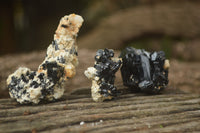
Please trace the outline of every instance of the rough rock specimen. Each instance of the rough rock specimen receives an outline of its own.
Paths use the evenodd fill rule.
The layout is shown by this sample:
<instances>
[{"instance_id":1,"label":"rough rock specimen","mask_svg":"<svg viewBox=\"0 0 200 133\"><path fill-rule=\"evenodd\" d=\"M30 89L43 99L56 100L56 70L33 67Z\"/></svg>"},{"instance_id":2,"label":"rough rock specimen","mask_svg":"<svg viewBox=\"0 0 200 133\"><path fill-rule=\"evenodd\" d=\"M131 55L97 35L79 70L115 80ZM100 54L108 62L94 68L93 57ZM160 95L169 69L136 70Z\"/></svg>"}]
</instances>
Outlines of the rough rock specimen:
<instances>
[{"instance_id":1,"label":"rough rock specimen","mask_svg":"<svg viewBox=\"0 0 200 133\"><path fill-rule=\"evenodd\" d=\"M95 63L94 67L89 67L85 72L86 77L87 77L92 80L92 85L91 89L92 97L94 101L99 102L103 101L107 99L111 99L115 97L117 94L117 88L114 86L115 74L120 67L121 66L121 62L120 58L113 58L114 56L114 51L111 49L105 49L103 50L101 49L97 51L95 58Z\"/></svg>"},{"instance_id":2,"label":"rough rock specimen","mask_svg":"<svg viewBox=\"0 0 200 133\"><path fill-rule=\"evenodd\" d=\"M68 16L67 15L62 18L61 19L57 29L55 33L53 42L49 45L45 59L40 65L37 71L32 71L27 68L21 67L8 77L7 82L8 87L10 96L15 99L20 103L31 103L38 104L42 100L50 101L61 98L64 92L64 81L68 79L73 77L76 73L75 68L78 65L76 40L77 34L83 22L82 16L72 14Z\"/></svg>"},{"instance_id":3,"label":"rough rock specimen","mask_svg":"<svg viewBox=\"0 0 200 133\"><path fill-rule=\"evenodd\" d=\"M164 89L167 86L168 82L168 71L170 64L169 65L169 60L165 59L165 53L162 51L157 52L153 52L151 53L144 50L132 48L133 47L128 47L121 53L120 57L122 58L123 64L121 68L121 73L123 80L123 84L137 91L140 91L148 93L157 93Z\"/></svg>"}]
</instances>

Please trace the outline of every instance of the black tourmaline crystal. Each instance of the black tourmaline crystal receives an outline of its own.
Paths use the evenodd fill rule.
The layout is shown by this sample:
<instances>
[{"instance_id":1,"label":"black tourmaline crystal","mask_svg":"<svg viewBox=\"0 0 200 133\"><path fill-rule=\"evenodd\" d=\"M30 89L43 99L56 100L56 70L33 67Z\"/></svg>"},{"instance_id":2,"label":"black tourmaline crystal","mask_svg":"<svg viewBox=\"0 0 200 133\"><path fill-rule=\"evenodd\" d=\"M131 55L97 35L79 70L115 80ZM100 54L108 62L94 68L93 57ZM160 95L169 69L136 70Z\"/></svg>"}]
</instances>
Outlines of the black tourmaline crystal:
<instances>
[{"instance_id":1,"label":"black tourmaline crystal","mask_svg":"<svg viewBox=\"0 0 200 133\"><path fill-rule=\"evenodd\" d=\"M121 73L123 80L123 84L133 90L137 91L141 91L147 93L152 93L154 94L159 92L165 88L167 86L168 82L168 68L169 64L167 60L166 62L165 55L164 51L154 52L151 53L141 49L137 49L130 47L128 47L124 50L123 50L120 56L122 59L123 63L121 69Z\"/></svg>"},{"instance_id":2,"label":"black tourmaline crystal","mask_svg":"<svg viewBox=\"0 0 200 133\"><path fill-rule=\"evenodd\" d=\"M99 49L101 50L98 50L95 57L95 62L96 60L94 67L97 71L97 75L95 76L99 77L100 94L106 97L111 96L116 96L117 92L117 90L115 86L114 87L115 74L119 68L121 64L121 61L119 59L115 61L111 59L114 55L114 51L111 49L103 49L105 50Z\"/></svg>"}]
</instances>

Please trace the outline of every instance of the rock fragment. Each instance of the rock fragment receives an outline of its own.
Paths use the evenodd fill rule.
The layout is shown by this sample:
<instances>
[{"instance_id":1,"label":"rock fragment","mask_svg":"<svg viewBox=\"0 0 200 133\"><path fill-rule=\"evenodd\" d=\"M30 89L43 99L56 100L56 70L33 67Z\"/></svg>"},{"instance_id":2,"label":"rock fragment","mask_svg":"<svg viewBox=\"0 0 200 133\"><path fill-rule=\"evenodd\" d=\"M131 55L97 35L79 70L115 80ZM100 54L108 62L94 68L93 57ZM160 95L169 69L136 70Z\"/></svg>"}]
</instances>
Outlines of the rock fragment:
<instances>
[{"instance_id":1,"label":"rock fragment","mask_svg":"<svg viewBox=\"0 0 200 133\"><path fill-rule=\"evenodd\" d=\"M30 103L37 104L42 100L51 101L61 98L64 92L64 81L75 76L76 71L75 68L78 64L76 38L83 21L82 17L74 14L64 16L61 20L55 33L53 42L49 45L45 59L39 66L37 71L31 71L29 68L21 67L8 77L7 83L9 90L10 97L16 99L19 103L24 104Z\"/></svg>"},{"instance_id":2,"label":"rock fragment","mask_svg":"<svg viewBox=\"0 0 200 133\"><path fill-rule=\"evenodd\" d=\"M114 51L111 49L105 49L103 50L101 49L97 51L95 58L95 63L94 67L89 67L85 72L86 77L87 77L92 80L92 84L91 91L93 100L97 102L101 102L107 99L109 99L109 100L117 96L117 88L114 86L115 74L120 67L121 65L121 60L118 58L114 58Z\"/></svg>"},{"instance_id":3,"label":"rock fragment","mask_svg":"<svg viewBox=\"0 0 200 133\"><path fill-rule=\"evenodd\" d=\"M133 47L128 47L121 53L120 57L122 58L123 64L121 68L121 73L123 80L123 84L128 87L132 89L137 91L141 91L147 93L157 93L161 91L167 86L168 82L168 70L170 66L169 62L170 61L165 58L165 54L163 51L155 52L148 52L144 50L132 48Z\"/></svg>"}]
</instances>

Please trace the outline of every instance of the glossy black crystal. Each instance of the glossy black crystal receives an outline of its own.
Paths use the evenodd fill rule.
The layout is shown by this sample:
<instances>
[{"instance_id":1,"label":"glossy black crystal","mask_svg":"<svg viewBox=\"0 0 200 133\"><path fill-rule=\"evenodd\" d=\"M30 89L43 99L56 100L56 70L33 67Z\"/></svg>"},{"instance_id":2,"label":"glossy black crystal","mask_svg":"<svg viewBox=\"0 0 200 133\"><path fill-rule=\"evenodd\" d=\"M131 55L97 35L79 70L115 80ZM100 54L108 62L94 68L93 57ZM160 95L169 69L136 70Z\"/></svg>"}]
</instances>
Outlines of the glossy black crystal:
<instances>
[{"instance_id":1,"label":"glossy black crystal","mask_svg":"<svg viewBox=\"0 0 200 133\"><path fill-rule=\"evenodd\" d=\"M157 93L164 89L167 86L168 82L168 69L164 69L164 65L166 58L165 59L165 54L163 51L155 52L148 52L142 49L136 49L131 47L127 47L122 52L120 56L122 59L123 63L121 69L121 73L123 81L123 84L128 87L135 91L141 91L147 93Z\"/></svg>"},{"instance_id":2,"label":"glossy black crystal","mask_svg":"<svg viewBox=\"0 0 200 133\"><path fill-rule=\"evenodd\" d=\"M101 49L97 51L95 58L96 63L95 63L94 67L97 71L97 75L95 76L99 77L100 94L106 96L104 97L111 96L116 96L117 94L117 88L114 86L115 74L120 67L121 63L121 61L119 60L116 61L112 60L112 57L114 57L114 51L111 49L105 49L103 50Z\"/></svg>"}]
</instances>

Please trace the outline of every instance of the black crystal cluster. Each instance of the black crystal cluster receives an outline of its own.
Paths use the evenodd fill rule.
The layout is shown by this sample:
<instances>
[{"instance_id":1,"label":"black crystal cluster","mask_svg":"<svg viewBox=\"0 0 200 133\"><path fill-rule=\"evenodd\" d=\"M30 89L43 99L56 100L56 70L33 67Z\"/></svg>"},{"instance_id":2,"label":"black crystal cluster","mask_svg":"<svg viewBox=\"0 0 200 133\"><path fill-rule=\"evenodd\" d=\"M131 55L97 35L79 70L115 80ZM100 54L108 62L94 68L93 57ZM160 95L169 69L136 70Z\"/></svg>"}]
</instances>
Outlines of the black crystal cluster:
<instances>
[{"instance_id":1,"label":"black crystal cluster","mask_svg":"<svg viewBox=\"0 0 200 133\"><path fill-rule=\"evenodd\" d=\"M165 59L165 54L163 51L155 52L148 52L144 50L140 49L136 49L131 47L128 47L124 50L123 50L120 56L122 59L123 64L122 65L121 69L121 73L123 80L123 84L128 87L136 91L141 91L147 93L155 94L159 92L165 88L167 86L168 82L168 69L164 67L166 58Z\"/></svg>"},{"instance_id":2,"label":"black crystal cluster","mask_svg":"<svg viewBox=\"0 0 200 133\"><path fill-rule=\"evenodd\" d=\"M58 86L62 84L63 83L59 81L63 76L64 72L64 68L57 63L56 61L52 62L45 61L42 65L41 65L43 70L46 71L47 74L46 74L42 72L38 73L39 72L31 71L30 69L26 69L19 75L13 75L9 84L8 85L9 90L13 97L19 99L26 96L30 100L30 95L27 91L27 88L31 88L38 89L40 86L42 95L41 98L45 98L48 95L52 95L54 92L54 88L52 88L56 85ZM23 103L30 103L32 102L27 99L28 100L24 100Z\"/></svg>"},{"instance_id":3,"label":"black crystal cluster","mask_svg":"<svg viewBox=\"0 0 200 133\"><path fill-rule=\"evenodd\" d=\"M101 50L98 50L95 57L95 62L96 60L94 67L97 71L97 75L95 76L99 77L99 83L98 83L100 87L100 94L106 97L111 96L116 96L117 94L117 90L115 86L114 87L115 74L118 70L120 68L121 62L120 60L115 60L117 61L112 60L112 57L114 57L114 51L111 49L103 49L105 50L99 49Z\"/></svg>"}]
</instances>

